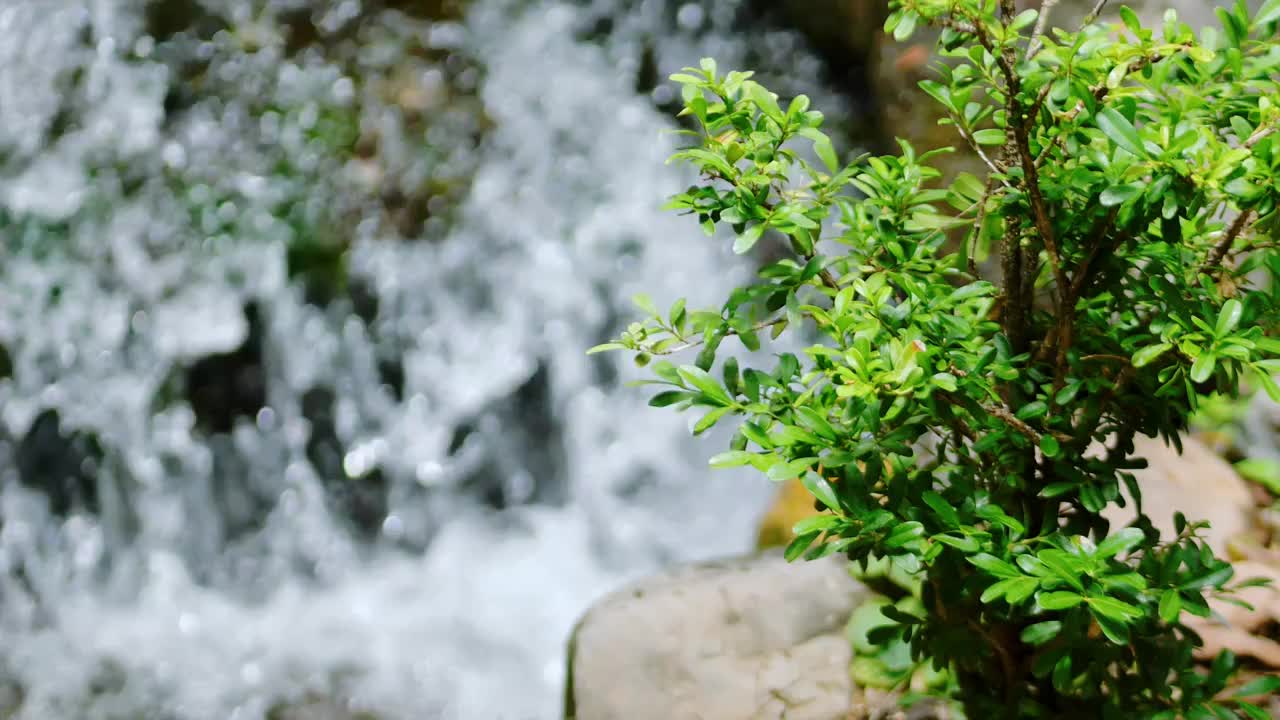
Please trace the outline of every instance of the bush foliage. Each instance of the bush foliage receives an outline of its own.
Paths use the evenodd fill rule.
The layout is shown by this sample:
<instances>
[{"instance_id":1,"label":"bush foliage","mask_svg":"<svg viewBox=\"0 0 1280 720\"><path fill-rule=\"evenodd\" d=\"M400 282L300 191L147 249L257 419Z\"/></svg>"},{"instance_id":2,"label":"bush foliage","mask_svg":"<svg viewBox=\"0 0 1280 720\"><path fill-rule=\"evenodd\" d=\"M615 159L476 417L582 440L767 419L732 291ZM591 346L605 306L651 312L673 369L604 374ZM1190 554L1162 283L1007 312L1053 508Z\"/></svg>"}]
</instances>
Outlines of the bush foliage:
<instances>
[{"instance_id":1,"label":"bush foliage","mask_svg":"<svg viewBox=\"0 0 1280 720\"><path fill-rule=\"evenodd\" d=\"M909 644L914 659L950 671L969 718L1267 717L1259 708L1226 691L1236 663L1228 652L1204 669L1192 657L1201 640L1180 619L1209 613L1208 599L1240 586L1229 563L1216 557L1181 515L1173 537L1161 537L1145 514L1129 527L1112 528L1100 512L1111 503L1139 502L1133 439L1140 433L1176 444L1201 396L1233 392L1245 376L1279 399L1280 341L1268 336L1280 318L1275 245L1280 191L1280 0L1218 11L1221 27L1196 33L1169 11L1161 27L1147 29L1127 7L1113 27L1089 18L1079 30L1051 28L1044 9L1017 11L1012 0L894 0L885 29L901 41L926 24L939 29L937 74L922 84L962 143L981 159L986 177L962 173L944 187L931 157L900 140L901 154L844 161L821 130L823 116L801 95L784 104L745 71L721 73L712 59L671 77L682 86L691 144L673 156L698 168L701 181L673 198L668 207L695 216L708 236L728 225L738 254L767 241L784 253L717 308L694 311L680 301L663 311L639 296L646 317L600 349L632 350L661 387L651 405L704 411L693 432L733 419L732 448L712 459L712 466L752 466L775 481L799 477L826 512L799 523L788 558L843 554L860 563L884 558L920 580L919 606L885 605L870 642ZM722 348L729 337L751 352L784 333L796 333L806 346L801 353L772 353L770 367L748 367ZM999 283L982 280L974 260L990 246L999 258Z\"/></svg>"}]
</instances>

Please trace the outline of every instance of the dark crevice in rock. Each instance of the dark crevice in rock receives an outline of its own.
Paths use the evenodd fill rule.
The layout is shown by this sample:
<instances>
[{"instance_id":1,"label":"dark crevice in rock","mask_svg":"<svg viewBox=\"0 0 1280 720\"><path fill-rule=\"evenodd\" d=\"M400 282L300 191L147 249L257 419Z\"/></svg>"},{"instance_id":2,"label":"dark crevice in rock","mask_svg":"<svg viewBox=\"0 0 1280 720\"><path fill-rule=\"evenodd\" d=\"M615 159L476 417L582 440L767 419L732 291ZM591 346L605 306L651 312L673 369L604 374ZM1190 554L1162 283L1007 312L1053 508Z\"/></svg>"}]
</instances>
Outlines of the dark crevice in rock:
<instances>
[{"instance_id":1,"label":"dark crevice in rock","mask_svg":"<svg viewBox=\"0 0 1280 720\"><path fill-rule=\"evenodd\" d=\"M646 41L642 49L639 67L636 74L635 87L637 92L645 95L650 94L660 81L659 70L655 50L651 41Z\"/></svg>"},{"instance_id":2,"label":"dark crevice in rock","mask_svg":"<svg viewBox=\"0 0 1280 720\"><path fill-rule=\"evenodd\" d=\"M186 398L196 416L196 427L205 434L230 433L238 418L252 419L266 403L266 392L264 358L264 344L265 326L261 311L256 302L249 302L244 309L249 331L241 346L230 352L206 356L192 364L184 373L184 385Z\"/></svg>"},{"instance_id":3,"label":"dark crevice in rock","mask_svg":"<svg viewBox=\"0 0 1280 720\"><path fill-rule=\"evenodd\" d=\"M47 409L37 416L17 446L15 459L21 483L48 495L50 510L57 515L66 515L75 509L97 514L99 508L97 474L103 458L103 448L96 435L81 431L64 431L59 413L53 409Z\"/></svg>"},{"instance_id":4,"label":"dark crevice in rock","mask_svg":"<svg viewBox=\"0 0 1280 720\"><path fill-rule=\"evenodd\" d=\"M393 398L398 402L404 400L404 390L406 377L402 358L396 357L394 358L383 358L378 360L377 367L380 380L384 388L389 391Z\"/></svg>"},{"instance_id":5,"label":"dark crevice in rock","mask_svg":"<svg viewBox=\"0 0 1280 720\"><path fill-rule=\"evenodd\" d=\"M489 407L475 418L459 424L453 433L448 452L456 457L471 443L479 444L483 459L465 473L460 486L487 506L498 510L525 504L563 505L567 501L568 491L564 479L567 461L562 427L554 415L550 371L546 362L541 362L530 378L505 399Z\"/></svg>"},{"instance_id":6,"label":"dark crevice in rock","mask_svg":"<svg viewBox=\"0 0 1280 720\"><path fill-rule=\"evenodd\" d=\"M354 477L349 476L344 465L346 449L337 434L334 413L334 408L337 398L332 389L325 387L314 387L303 394L301 411L310 424L310 432L306 445L306 455L318 475L325 490L328 502L335 515L344 519L367 541L377 537L388 511L388 498L389 484L382 469L378 467L371 468Z\"/></svg>"},{"instance_id":7,"label":"dark crevice in rock","mask_svg":"<svg viewBox=\"0 0 1280 720\"><path fill-rule=\"evenodd\" d=\"M209 40L220 30L226 29L228 25L224 19L212 13L202 4L196 0L156 0L146 5L143 17L145 32L153 38L157 43L166 41L182 33L201 40Z\"/></svg>"}]
</instances>

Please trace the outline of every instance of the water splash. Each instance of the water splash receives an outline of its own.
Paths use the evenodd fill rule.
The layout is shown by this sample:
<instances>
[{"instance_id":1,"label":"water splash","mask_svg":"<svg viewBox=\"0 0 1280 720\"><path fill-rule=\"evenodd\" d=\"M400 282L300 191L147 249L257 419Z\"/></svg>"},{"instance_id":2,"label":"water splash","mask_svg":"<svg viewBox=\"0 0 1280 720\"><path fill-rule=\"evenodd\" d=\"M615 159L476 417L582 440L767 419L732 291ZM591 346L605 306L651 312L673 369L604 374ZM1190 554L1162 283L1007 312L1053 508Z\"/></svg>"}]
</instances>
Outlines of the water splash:
<instances>
[{"instance_id":1,"label":"water splash","mask_svg":"<svg viewBox=\"0 0 1280 720\"><path fill-rule=\"evenodd\" d=\"M691 442L684 420L645 408L646 395L621 384L637 374L624 356L584 356L631 312L626 298L644 288L661 304L692 291L691 304L715 302L748 269L657 204L691 179L665 165L670 120L654 108L671 89L639 81L647 53L664 74L709 53L731 64L745 53L726 32L733 4L478 2L466 18L418 18L388 1L311 4L289 0L10 0L0 11L0 342L13 368L0 379L0 717L263 718L274 705L319 693L388 718L549 718L558 715L566 634L592 597L661 563L743 551L769 489L756 477L705 469L714 442ZM761 45L788 59L799 49L794 37L772 32ZM597 33L592 22L607 14L613 27Z\"/></svg>"}]
</instances>

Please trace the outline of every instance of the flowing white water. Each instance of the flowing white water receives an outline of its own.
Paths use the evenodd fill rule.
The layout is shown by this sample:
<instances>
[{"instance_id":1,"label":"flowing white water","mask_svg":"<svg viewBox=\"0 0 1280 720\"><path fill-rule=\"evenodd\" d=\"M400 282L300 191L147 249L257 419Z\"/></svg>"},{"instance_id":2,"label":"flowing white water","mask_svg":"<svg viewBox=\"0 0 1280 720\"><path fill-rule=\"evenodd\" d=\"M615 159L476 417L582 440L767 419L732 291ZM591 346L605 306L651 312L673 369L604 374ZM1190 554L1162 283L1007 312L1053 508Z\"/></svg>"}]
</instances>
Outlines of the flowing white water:
<instances>
[{"instance_id":1,"label":"flowing white water","mask_svg":"<svg viewBox=\"0 0 1280 720\"><path fill-rule=\"evenodd\" d=\"M273 704L316 693L343 698L381 718L538 719L558 716L567 633L589 602L627 578L670 562L744 551L770 488L756 476L705 469L724 437L692 441L684 418L644 406L648 393L621 384L639 374L625 356L584 356L632 312L627 297L643 288L662 305L685 293L693 304L715 303L747 269L688 221L657 208L690 178L665 164L671 123L634 89L644 38L652 42L660 76L709 53L733 63L743 52L722 30L730 4L477 2L463 24L386 15L363 24L344 66L311 51L289 54L279 16L309 7L321 33L337 33L363 10L360 3L229 0L178 3L230 21L221 31L159 40L145 35L151 1L2 0L0 9L0 337L13 373L0 376L0 718L263 718ZM235 351L254 330L241 308L260 307L264 405L214 433L171 381L202 356ZM287 248L337 217L350 218L350 274L373 289L377 312L363 320L344 303L318 308L287 275ZM437 206L401 240L374 201L379 186L469 176L448 224ZM334 486L367 484L383 476L387 503L375 509L374 539L361 539L332 501ZM377 153L338 158L323 145L353 105L362 134L377 130ZM308 445L323 425L340 448L336 483ZM67 438L39 463L35 426L48 428L53 409ZM611 16L614 28L600 43L578 38L591 14ZM533 378L546 389L533 408L510 403ZM506 509L492 510L469 483L490 482ZM388 356L404 368L401 392L378 369ZM464 111L447 94L473 87L479 102ZM67 506L53 509L42 481L63 488ZM796 41L776 33L767 40L785 57ZM386 84L346 76L351 62ZM430 122L405 120L414 108Z\"/></svg>"}]
</instances>

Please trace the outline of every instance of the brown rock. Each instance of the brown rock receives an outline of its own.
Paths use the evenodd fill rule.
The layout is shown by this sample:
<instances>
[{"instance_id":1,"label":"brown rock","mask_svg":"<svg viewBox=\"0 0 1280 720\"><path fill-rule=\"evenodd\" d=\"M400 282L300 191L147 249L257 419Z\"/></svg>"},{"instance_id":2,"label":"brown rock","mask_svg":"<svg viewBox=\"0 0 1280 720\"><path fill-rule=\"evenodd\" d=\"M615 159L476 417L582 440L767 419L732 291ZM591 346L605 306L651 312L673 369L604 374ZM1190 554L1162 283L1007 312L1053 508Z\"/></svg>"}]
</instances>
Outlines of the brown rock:
<instances>
[{"instance_id":1,"label":"brown rock","mask_svg":"<svg viewBox=\"0 0 1280 720\"><path fill-rule=\"evenodd\" d=\"M761 550L788 545L794 537L792 529L796 523L817 513L814 498L797 478L783 482L776 499L760 522L756 545L757 550Z\"/></svg>"},{"instance_id":2,"label":"brown rock","mask_svg":"<svg viewBox=\"0 0 1280 720\"><path fill-rule=\"evenodd\" d=\"M1142 493L1143 510L1165 538L1174 536L1174 514L1180 510L1191 521L1208 521L1211 527L1204 535L1209 545L1219 557L1226 557L1229 540L1248 531L1252 524L1253 502L1248 487L1231 466L1201 442L1192 437L1182 438L1183 451L1181 455L1161 440L1140 436L1135 439L1135 454L1148 460L1149 467L1134 473ZM1126 508L1110 507L1103 512L1115 529L1132 521L1136 514L1133 503Z\"/></svg>"},{"instance_id":3,"label":"brown rock","mask_svg":"<svg viewBox=\"0 0 1280 720\"><path fill-rule=\"evenodd\" d=\"M772 553L745 559L678 568L615 592L595 605L580 622L571 641L565 717L580 720L680 720L741 719L839 720L849 713L852 687L848 671L851 650L842 630L851 610L866 592L849 577L845 562L836 558L788 563L779 555Z\"/></svg>"}]
</instances>

